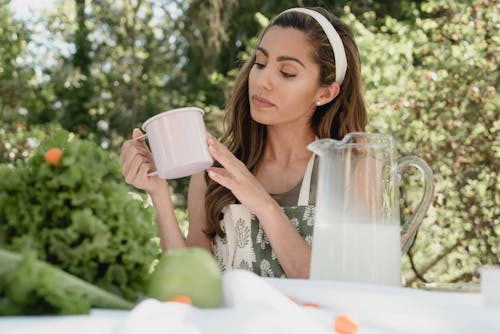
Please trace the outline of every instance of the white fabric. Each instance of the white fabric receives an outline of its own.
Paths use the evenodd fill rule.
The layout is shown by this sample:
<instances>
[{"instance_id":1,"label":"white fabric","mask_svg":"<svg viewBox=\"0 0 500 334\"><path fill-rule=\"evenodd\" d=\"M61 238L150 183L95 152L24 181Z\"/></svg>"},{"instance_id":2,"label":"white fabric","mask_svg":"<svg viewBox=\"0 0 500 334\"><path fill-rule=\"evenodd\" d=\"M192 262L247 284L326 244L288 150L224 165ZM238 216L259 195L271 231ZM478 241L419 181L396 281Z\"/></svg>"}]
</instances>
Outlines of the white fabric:
<instances>
[{"instance_id":1,"label":"white fabric","mask_svg":"<svg viewBox=\"0 0 500 334\"><path fill-rule=\"evenodd\" d=\"M125 318L129 315L130 311L109 310L94 310L88 315L56 316L0 316L0 333L11 334L43 334L47 333L54 334L114 334L120 333L120 328Z\"/></svg>"},{"instance_id":2,"label":"white fabric","mask_svg":"<svg viewBox=\"0 0 500 334\"><path fill-rule=\"evenodd\" d=\"M302 182L297 205L300 206L305 206L309 204L311 181L313 169L315 158L315 154L313 154L308 163L306 168Z\"/></svg>"},{"instance_id":3,"label":"white fabric","mask_svg":"<svg viewBox=\"0 0 500 334\"><path fill-rule=\"evenodd\" d=\"M169 302L163 303L149 299L140 303L131 311L95 310L87 316L0 317L0 333L19 334L31 333L72 334L90 333L94 334L195 333L239 334L254 333L323 333L322 328L330 326L336 315L345 314L359 323L359 333L423 333L427 334L498 333L500 328L500 308L485 307L481 293L463 292L439 292L368 284L292 279L280 279L262 278L248 271L235 270L226 272L223 276L224 307L215 309L201 309L186 305ZM287 298L292 296L302 302L321 304L320 310L293 305Z\"/></svg>"},{"instance_id":4,"label":"white fabric","mask_svg":"<svg viewBox=\"0 0 500 334\"><path fill-rule=\"evenodd\" d=\"M398 333L452 334L469 333L498 333L500 328L500 308L485 307L483 297L480 293L464 292L429 291L408 288L358 283L308 280L279 280L267 277L266 281L286 295L296 298L310 301L360 320L360 329L366 326L386 329Z\"/></svg>"},{"instance_id":5,"label":"white fabric","mask_svg":"<svg viewBox=\"0 0 500 334\"><path fill-rule=\"evenodd\" d=\"M347 68L347 62L346 55L343 43L339 35L336 30L333 26L323 15L316 11L304 8L293 8L286 10L282 13L293 11L300 12L308 15L315 19L320 25L327 36L330 43L332 47L334 53L336 72L336 81L340 86L344 79Z\"/></svg>"},{"instance_id":6,"label":"white fabric","mask_svg":"<svg viewBox=\"0 0 500 334\"><path fill-rule=\"evenodd\" d=\"M221 266L224 271L235 267L240 263L245 262L250 264L255 261L255 255L249 247L244 247L247 245L238 245L237 233L251 233L251 221L252 215L248 209L243 205L239 204L231 204L223 209L223 219L221 222L221 227L225 233L225 238L221 238L218 234L214 238L214 254L221 264ZM222 246L226 242L227 242L227 246Z\"/></svg>"}]
</instances>

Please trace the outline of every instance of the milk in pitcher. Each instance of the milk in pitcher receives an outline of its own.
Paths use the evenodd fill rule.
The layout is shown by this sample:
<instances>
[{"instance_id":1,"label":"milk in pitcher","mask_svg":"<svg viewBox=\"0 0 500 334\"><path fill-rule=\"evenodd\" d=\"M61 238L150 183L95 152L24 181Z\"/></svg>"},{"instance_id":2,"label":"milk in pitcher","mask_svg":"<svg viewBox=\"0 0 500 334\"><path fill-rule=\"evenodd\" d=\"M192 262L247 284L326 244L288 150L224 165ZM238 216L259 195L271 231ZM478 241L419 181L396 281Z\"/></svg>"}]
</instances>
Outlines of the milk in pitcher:
<instances>
[{"instance_id":1,"label":"milk in pitcher","mask_svg":"<svg viewBox=\"0 0 500 334\"><path fill-rule=\"evenodd\" d=\"M314 242L312 248L310 279L317 279L372 283L401 286L401 265L400 232L399 222L380 224L353 222L333 223L325 224L318 218L314 232Z\"/></svg>"}]
</instances>

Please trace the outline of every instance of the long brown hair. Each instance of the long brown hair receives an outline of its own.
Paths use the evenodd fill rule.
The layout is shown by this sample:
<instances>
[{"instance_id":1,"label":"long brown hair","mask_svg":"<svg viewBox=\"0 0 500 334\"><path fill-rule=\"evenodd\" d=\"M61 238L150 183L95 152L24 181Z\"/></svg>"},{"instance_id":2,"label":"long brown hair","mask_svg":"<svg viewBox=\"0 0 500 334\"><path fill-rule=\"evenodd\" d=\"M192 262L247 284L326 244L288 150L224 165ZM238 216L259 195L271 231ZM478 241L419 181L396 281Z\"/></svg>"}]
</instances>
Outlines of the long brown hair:
<instances>
[{"instance_id":1,"label":"long brown hair","mask_svg":"<svg viewBox=\"0 0 500 334\"><path fill-rule=\"evenodd\" d=\"M317 7L311 9L320 13L330 21L343 41L347 60L347 70L338 95L333 101L317 108L311 120L311 126L316 136L320 138L329 138L340 139L349 132L364 131L366 122L366 113L361 86L360 61L358 50L352 32L347 25L324 9ZM227 108L225 122L226 128L221 140L235 156L243 162L250 172L254 173L263 154L267 137L266 126L254 121L251 117L248 92L248 83L249 73L255 61L254 53L243 66L236 80L234 89ZM335 63L332 47L326 35L320 25L311 16L298 12L291 11L277 15L259 36L259 42L270 27L275 26L295 28L305 33L316 52L313 55L315 61L320 67L320 86L327 86L335 82ZM207 191L205 197L205 206L207 214L208 226L206 232L212 239L216 235L225 236L219 224L223 208L236 200L231 191L206 177L207 185Z\"/></svg>"}]
</instances>

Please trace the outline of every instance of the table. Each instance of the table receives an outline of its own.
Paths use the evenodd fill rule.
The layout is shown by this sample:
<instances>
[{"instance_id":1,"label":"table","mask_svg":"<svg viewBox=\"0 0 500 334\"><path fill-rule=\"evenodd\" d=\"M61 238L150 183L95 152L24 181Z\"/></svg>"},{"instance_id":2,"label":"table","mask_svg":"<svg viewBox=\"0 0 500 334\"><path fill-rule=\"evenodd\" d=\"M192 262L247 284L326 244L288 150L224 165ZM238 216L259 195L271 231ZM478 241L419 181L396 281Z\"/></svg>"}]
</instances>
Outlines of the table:
<instances>
[{"instance_id":1,"label":"table","mask_svg":"<svg viewBox=\"0 0 500 334\"><path fill-rule=\"evenodd\" d=\"M359 324L359 333L500 333L500 308L484 307L481 293L430 291L407 288L355 283L289 279L261 278L249 272L234 270L224 274L224 307L216 309L202 309L178 303L163 303L153 300L146 300L140 303L131 311L93 309L89 315L77 316L0 317L0 333L18 334L33 333L107 334L179 333L197 334L202 333L235 333L239 334L254 333L333 333L330 320L340 314L346 314ZM318 304L322 308L313 308L302 305L311 303ZM288 297L293 297L299 304L292 303Z\"/></svg>"}]
</instances>

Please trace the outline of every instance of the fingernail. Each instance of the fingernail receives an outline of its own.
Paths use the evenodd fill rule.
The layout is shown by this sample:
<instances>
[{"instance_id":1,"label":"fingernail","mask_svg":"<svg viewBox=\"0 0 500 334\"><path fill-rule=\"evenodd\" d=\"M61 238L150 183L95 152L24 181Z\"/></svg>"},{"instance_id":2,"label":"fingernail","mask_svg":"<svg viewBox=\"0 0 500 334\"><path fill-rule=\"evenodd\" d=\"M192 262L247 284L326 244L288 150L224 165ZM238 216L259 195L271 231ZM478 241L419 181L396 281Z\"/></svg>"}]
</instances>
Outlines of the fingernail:
<instances>
[{"instance_id":1,"label":"fingernail","mask_svg":"<svg viewBox=\"0 0 500 334\"><path fill-rule=\"evenodd\" d=\"M213 178L214 177L216 176L216 173L211 170L209 170L208 173L209 177Z\"/></svg>"},{"instance_id":2,"label":"fingernail","mask_svg":"<svg viewBox=\"0 0 500 334\"><path fill-rule=\"evenodd\" d=\"M134 129L132 135L133 139L134 138L138 137L142 135L142 131L139 130L141 129L135 128Z\"/></svg>"}]
</instances>

